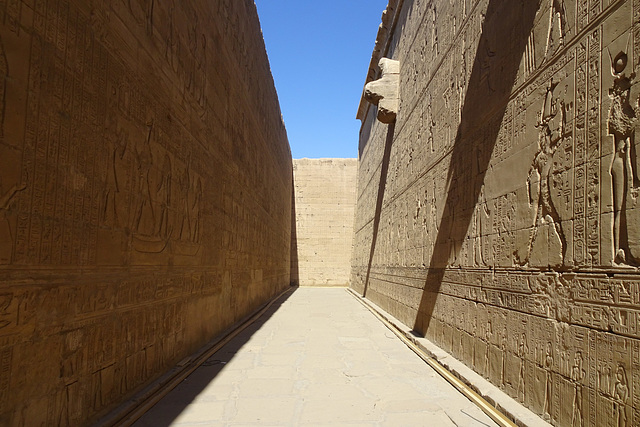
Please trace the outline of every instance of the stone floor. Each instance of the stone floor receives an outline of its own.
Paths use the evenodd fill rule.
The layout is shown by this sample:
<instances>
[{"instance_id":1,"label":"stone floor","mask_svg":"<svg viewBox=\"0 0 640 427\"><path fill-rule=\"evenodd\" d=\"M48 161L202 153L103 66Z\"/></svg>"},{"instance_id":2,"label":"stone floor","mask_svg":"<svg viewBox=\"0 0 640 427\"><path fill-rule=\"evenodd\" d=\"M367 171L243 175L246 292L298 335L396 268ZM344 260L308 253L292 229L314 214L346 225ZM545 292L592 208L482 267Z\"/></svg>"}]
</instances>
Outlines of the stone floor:
<instances>
[{"instance_id":1,"label":"stone floor","mask_svg":"<svg viewBox=\"0 0 640 427\"><path fill-rule=\"evenodd\" d=\"M497 425L434 371L407 347L344 288L299 288L273 305L260 319L214 355L138 421L134 426L217 426L221 425L246 426L320 425L377 426L493 426Z\"/></svg>"}]
</instances>

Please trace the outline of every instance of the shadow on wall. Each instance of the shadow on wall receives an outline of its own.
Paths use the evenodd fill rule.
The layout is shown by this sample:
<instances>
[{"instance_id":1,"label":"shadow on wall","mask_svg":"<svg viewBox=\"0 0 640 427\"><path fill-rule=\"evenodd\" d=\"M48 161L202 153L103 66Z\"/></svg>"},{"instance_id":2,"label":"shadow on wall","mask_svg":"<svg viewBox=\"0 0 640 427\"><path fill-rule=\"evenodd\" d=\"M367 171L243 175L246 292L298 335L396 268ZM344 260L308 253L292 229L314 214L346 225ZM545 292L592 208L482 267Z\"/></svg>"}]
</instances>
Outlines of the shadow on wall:
<instances>
[{"instance_id":1,"label":"shadow on wall","mask_svg":"<svg viewBox=\"0 0 640 427\"><path fill-rule=\"evenodd\" d=\"M380 180L378 189L374 219L373 225L372 240L366 275L364 284L363 297L366 297L369 283L371 269L374 257L380 221L385 189L387 180L391 149L395 131L395 122L394 122L388 126L383 157L381 167Z\"/></svg>"},{"instance_id":2,"label":"shadow on wall","mask_svg":"<svg viewBox=\"0 0 640 427\"><path fill-rule=\"evenodd\" d=\"M446 199L415 324L413 329L423 335L427 333L446 267L455 262L472 217L506 109L508 100L516 80L518 70L539 5L539 1L512 1L490 0L477 49L461 115L461 123L457 131L448 169Z\"/></svg>"},{"instance_id":3,"label":"shadow on wall","mask_svg":"<svg viewBox=\"0 0 640 427\"><path fill-rule=\"evenodd\" d=\"M295 287L299 286L299 277L298 254L296 215L295 192L295 183L292 175L291 213L291 235L290 258L290 285Z\"/></svg>"}]
</instances>

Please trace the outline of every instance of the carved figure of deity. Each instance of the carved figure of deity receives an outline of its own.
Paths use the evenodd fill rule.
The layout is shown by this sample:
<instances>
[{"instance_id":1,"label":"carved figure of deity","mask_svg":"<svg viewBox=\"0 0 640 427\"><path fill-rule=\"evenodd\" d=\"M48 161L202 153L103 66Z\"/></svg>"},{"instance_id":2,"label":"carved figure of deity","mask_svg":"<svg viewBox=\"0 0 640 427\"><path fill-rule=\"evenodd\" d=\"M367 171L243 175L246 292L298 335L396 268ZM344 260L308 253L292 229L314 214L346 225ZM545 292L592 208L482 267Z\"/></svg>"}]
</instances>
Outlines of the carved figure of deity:
<instances>
[{"instance_id":1,"label":"carved figure of deity","mask_svg":"<svg viewBox=\"0 0 640 427\"><path fill-rule=\"evenodd\" d=\"M493 334L491 321L489 320L487 324L487 327L485 333L485 338L486 344L484 358L485 373L487 378L488 378L490 374L489 365L489 353L491 338Z\"/></svg>"},{"instance_id":2,"label":"carved figure of deity","mask_svg":"<svg viewBox=\"0 0 640 427\"><path fill-rule=\"evenodd\" d=\"M574 364L571 370L571 380L574 385L574 390L573 409L571 426L583 426L583 417L582 406L583 394L582 396L583 387L582 382L586 374L583 368L583 359L581 351L576 351Z\"/></svg>"},{"instance_id":3,"label":"carved figure of deity","mask_svg":"<svg viewBox=\"0 0 640 427\"><path fill-rule=\"evenodd\" d=\"M613 136L614 148L614 155L610 170L612 178L614 218L613 234L614 246L614 263L623 264L628 263L626 246L628 237L627 223L624 216L628 207L633 205L638 195L638 189L635 185L636 175L633 170L632 153L635 123L638 115L638 104L633 108L630 103L630 92L635 73L627 76L625 72L628 60L626 52L620 52L612 59L610 54L611 66L611 71L614 78L613 86L609 91L609 95L612 101L608 117L608 133Z\"/></svg>"},{"instance_id":4,"label":"carved figure of deity","mask_svg":"<svg viewBox=\"0 0 640 427\"><path fill-rule=\"evenodd\" d=\"M505 325L505 327L501 342L502 357L501 376L501 383L503 387L507 384L506 372L507 354L507 330Z\"/></svg>"},{"instance_id":5,"label":"carved figure of deity","mask_svg":"<svg viewBox=\"0 0 640 427\"><path fill-rule=\"evenodd\" d=\"M529 203L534 206L535 211L534 222L530 235L527 259L529 258L533 244L537 236L538 228L546 223L551 223L560 238L562 246L562 258L566 249L566 239L560 223L560 218L551 198L550 184L553 161L553 157L564 134L565 120L565 107L562 100L558 109L558 103L553 101L553 91L557 85L552 79L546 89L545 99L542 110L539 115L537 126L539 130L538 149L529 172L528 180ZM561 119L558 128L552 128L552 121L560 109Z\"/></svg>"},{"instance_id":6,"label":"carved figure of deity","mask_svg":"<svg viewBox=\"0 0 640 427\"><path fill-rule=\"evenodd\" d=\"M135 214L133 228L137 234L151 235L156 231L155 223L156 221L152 205L152 199L150 181L150 174L152 167L152 156L150 144L153 128L153 123L147 125L148 131L147 136L139 149L136 149L136 157L138 168L137 194L139 198Z\"/></svg>"},{"instance_id":7,"label":"carved figure of deity","mask_svg":"<svg viewBox=\"0 0 640 427\"><path fill-rule=\"evenodd\" d=\"M545 374L545 395L544 408L543 412L546 418L549 419L551 418L552 384L552 370L554 361L553 356L552 350L552 346L551 342L548 342L547 345L545 358L544 362Z\"/></svg>"},{"instance_id":8,"label":"carved figure of deity","mask_svg":"<svg viewBox=\"0 0 640 427\"><path fill-rule=\"evenodd\" d=\"M171 233L171 227L169 224L169 207L171 203L171 195L172 173L171 160L168 154L165 154L160 178L156 190L156 196L160 203L160 210L159 221L157 221L157 226L156 235L168 238Z\"/></svg>"},{"instance_id":9,"label":"carved figure of deity","mask_svg":"<svg viewBox=\"0 0 640 427\"><path fill-rule=\"evenodd\" d=\"M626 411L626 406L629 396L629 390L627 380L626 372L622 364L619 364L616 370L616 380L614 388L614 405L616 416L616 427L627 427L628 423Z\"/></svg>"},{"instance_id":10,"label":"carved figure of deity","mask_svg":"<svg viewBox=\"0 0 640 427\"><path fill-rule=\"evenodd\" d=\"M518 347L518 356L520 360L520 369L518 383L518 394L520 398L524 401L525 393L525 357L529 350L526 339L526 335L523 333L521 336L520 341Z\"/></svg>"},{"instance_id":11,"label":"carved figure of deity","mask_svg":"<svg viewBox=\"0 0 640 427\"><path fill-rule=\"evenodd\" d=\"M128 135L114 122L107 130L114 133L107 136L106 140L108 148L109 160L107 167L106 185L103 197L103 209L102 214L104 223L113 225L117 227L121 225L119 221L118 212L118 200L121 189L122 173L122 163L127 150L128 140Z\"/></svg>"},{"instance_id":12,"label":"carved figure of deity","mask_svg":"<svg viewBox=\"0 0 640 427\"><path fill-rule=\"evenodd\" d=\"M547 40L547 44L545 50L545 61L548 55L553 54L558 49L564 46L564 40L566 32L566 10L564 0L550 0L549 22Z\"/></svg>"}]
</instances>

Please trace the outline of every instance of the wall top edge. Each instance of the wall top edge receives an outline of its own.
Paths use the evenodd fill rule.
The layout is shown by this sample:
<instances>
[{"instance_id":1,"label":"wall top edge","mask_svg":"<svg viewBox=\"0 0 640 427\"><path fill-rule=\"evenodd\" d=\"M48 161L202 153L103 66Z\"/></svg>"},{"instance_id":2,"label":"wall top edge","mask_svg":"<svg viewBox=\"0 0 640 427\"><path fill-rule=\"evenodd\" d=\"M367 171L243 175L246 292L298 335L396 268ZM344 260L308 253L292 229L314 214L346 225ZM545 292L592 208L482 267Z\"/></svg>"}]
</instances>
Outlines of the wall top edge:
<instances>
[{"instance_id":1,"label":"wall top edge","mask_svg":"<svg viewBox=\"0 0 640 427\"><path fill-rule=\"evenodd\" d=\"M390 0L381 17L381 23L378 30L372 55L359 104L356 116L356 119L362 120L366 115L369 103L364 98L364 86L370 82L377 79L380 73L378 62L387 53L390 39L393 33L398 16L403 4L404 0Z\"/></svg>"}]
</instances>

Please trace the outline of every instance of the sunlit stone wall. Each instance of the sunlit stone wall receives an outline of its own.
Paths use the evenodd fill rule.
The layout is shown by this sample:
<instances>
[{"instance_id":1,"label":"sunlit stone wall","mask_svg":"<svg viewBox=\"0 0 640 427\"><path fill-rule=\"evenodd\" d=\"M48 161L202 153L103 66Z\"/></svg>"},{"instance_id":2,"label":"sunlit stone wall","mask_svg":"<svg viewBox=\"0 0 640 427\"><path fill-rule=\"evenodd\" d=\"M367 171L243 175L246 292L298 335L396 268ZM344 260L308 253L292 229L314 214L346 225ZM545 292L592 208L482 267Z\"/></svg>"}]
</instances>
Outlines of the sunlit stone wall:
<instances>
[{"instance_id":1,"label":"sunlit stone wall","mask_svg":"<svg viewBox=\"0 0 640 427\"><path fill-rule=\"evenodd\" d=\"M361 134L352 287L427 337L547 420L558 426L631 426L640 424L640 181L639 121L640 0L544 0L538 1L450 0L393 1L383 19L367 81L379 79L377 64L381 56L400 61L399 108L395 124L385 125L376 120L376 108L363 100L358 113L363 122Z\"/></svg>"},{"instance_id":2,"label":"sunlit stone wall","mask_svg":"<svg viewBox=\"0 0 640 427\"><path fill-rule=\"evenodd\" d=\"M0 2L0 343L0 425L83 425L101 415L289 285L289 262L292 161L253 0L155 1L16 0Z\"/></svg>"},{"instance_id":3,"label":"sunlit stone wall","mask_svg":"<svg viewBox=\"0 0 640 427\"><path fill-rule=\"evenodd\" d=\"M292 245L296 251L293 255L292 274L298 276L297 284L301 286L346 286L349 281L351 265L350 258L352 250L357 168L357 159L293 159L295 197L294 202L295 220L295 228L292 232Z\"/></svg>"}]
</instances>

